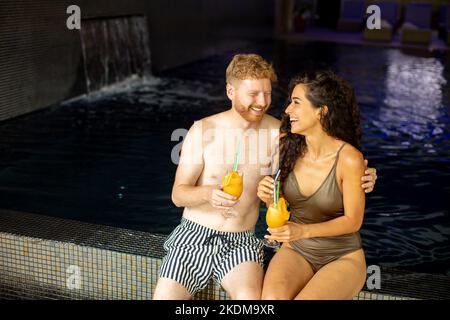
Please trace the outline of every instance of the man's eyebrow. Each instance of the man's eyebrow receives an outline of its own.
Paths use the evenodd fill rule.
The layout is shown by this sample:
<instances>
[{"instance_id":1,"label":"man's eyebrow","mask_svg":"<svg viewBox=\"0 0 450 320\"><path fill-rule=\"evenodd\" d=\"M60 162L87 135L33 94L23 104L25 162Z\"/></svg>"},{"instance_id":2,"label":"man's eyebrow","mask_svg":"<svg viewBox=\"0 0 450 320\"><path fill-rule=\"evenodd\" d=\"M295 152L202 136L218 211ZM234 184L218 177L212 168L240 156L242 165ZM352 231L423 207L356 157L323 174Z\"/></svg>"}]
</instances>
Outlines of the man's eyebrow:
<instances>
[{"instance_id":1,"label":"man's eyebrow","mask_svg":"<svg viewBox=\"0 0 450 320\"><path fill-rule=\"evenodd\" d=\"M293 97L290 99L294 100L298 99L296 100L303 100L299 97Z\"/></svg>"},{"instance_id":2,"label":"man's eyebrow","mask_svg":"<svg viewBox=\"0 0 450 320\"><path fill-rule=\"evenodd\" d=\"M249 90L248 93L251 94L259 94L257 93L263 92L265 94L270 94L273 92L270 90L265 91L261 90Z\"/></svg>"}]
</instances>

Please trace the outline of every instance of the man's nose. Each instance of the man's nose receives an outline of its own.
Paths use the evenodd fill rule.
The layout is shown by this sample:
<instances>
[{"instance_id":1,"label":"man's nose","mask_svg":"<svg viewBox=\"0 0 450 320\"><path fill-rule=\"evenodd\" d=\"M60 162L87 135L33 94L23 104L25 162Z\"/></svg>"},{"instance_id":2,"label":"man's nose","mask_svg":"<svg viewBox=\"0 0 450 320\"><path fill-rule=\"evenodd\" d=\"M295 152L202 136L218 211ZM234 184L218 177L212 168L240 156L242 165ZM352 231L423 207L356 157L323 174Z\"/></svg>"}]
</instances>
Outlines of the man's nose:
<instances>
[{"instance_id":1,"label":"man's nose","mask_svg":"<svg viewBox=\"0 0 450 320\"><path fill-rule=\"evenodd\" d=\"M262 106L266 106L268 103L268 97L263 93L259 93L257 97L257 101L256 101L258 105Z\"/></svg>"}]
</instances>

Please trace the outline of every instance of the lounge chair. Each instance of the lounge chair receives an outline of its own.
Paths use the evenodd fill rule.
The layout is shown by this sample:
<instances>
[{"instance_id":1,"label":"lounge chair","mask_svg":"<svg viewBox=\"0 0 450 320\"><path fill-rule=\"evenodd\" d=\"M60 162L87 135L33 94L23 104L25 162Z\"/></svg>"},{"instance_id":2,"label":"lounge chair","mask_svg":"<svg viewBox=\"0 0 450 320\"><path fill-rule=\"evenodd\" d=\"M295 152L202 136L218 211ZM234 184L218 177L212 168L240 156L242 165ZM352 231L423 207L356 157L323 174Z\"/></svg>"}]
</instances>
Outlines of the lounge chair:
<instances>
[{"instance_id":1,"label":"lounge chair","mask_svg":"<svg viewBox=\"0 0 450 320\"><path fill-rule=\"evenodd\" d=\"M391 41L393 36L393 32L397 25L398 10L398 6L396 2L381 2L379 3L375 2L368 5L376 5L380 7L381 15L381 29L368 29L366 25L364 32L364 39L371 41Z\"/></svg>"},{"instance_id":2,"label":"lounge chair","mask_svg":"<svg viewBox=\"0 0 450 320\"><path fill-rule=\"evenodd\" d=\"M431 26L431 20L432 4L407 4L405 7L405 17L404 22L400 29L401 31L401 39L403 43L429 44L431 40L432 33Z\"/></svg>"},{"instance_id":3,"label":"lounge chair","mask_svg":"<svg viewBox=\"0 0 450 320\"><path fill-rule=\"evenodd\" d=\"M341 9L341 13L337 28L338 31L361 31L364 20L365 14L365 5L363 0L357 1L359 0L345 0L342 4Z\"/></svg>"}]
</instances>

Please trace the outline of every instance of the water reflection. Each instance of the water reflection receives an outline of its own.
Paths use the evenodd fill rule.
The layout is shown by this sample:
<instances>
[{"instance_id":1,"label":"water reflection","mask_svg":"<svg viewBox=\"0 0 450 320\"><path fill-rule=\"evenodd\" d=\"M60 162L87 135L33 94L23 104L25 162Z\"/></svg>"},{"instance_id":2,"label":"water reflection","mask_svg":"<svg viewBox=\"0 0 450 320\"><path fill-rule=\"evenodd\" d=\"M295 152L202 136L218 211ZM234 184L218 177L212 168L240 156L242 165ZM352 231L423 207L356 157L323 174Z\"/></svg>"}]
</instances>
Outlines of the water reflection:
<instances>
[{"instance_id":1,"label":"water reflection","mask_svg":"<svg viewBox=\"0 0 450 320\"><path fill-rule=\"evenodd\" d=\"M443 124L438 123L438 119L441 113L442 103L442 86L447 83L443 75L444 67L441 61L433 57L428 58L408 55L396 50L391 50L386 52L387 56L387 69L385 81L385 100L379 111L379 123L376 124L388 135L397 135L402 132L409 135L416 140L421 140L430 136L437 135L443 133ZM431 148L433 146L429 144L424 147Z\"/></svg>"}]
</instances>

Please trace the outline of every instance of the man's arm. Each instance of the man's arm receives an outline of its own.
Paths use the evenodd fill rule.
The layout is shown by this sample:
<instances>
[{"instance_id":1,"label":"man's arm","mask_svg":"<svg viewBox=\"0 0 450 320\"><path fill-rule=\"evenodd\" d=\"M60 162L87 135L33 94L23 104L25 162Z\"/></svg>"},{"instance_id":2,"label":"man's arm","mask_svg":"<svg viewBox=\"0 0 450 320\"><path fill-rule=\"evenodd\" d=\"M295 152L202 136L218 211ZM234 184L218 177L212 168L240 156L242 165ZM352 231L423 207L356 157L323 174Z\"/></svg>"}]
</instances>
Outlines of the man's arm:
<instances>
[{"instance_id":1,"label":"man's arm","mask_svg":"<svg viewBox=\"0 0 450 320\"><path fill-rule=\"evenodd\" d=\"M204 169L203 152L203 147L202 126L201 121L197 121L190 129L184 140L181 152L180 161L176 173L175 180L172 191L172 201L178 207L194 207L209 202L213 207L226 209L232 206L237 202L236 198L221 191L219 185L211 185L197 186L196 184Z\"/></svg>"},{"instance_id":2,"label":"man's arm","mask_svg":"<svg viewBox=\"0 0 450 320\"><path fill-rule=\"evenodd\" d=\"M191 166L187 167L182 165L178 165L176 176L172 192L172 200L174 204L178 207L191 207L199 205L208 202L208 198L210 198L210 194L215 186L204 185L206 186L195 186L195 184L199 176L200 176L201 170L198 170L197 166Z\"/></svg>"},{"instance_id":3,"label":"man's arm","mask_svg":"<svg viewBox=\"0 0 450 320\"><path fill-rule=\"evenodd\" d=\"M368 160L364 160L365 165L366 169L364 173L366 175L362 176L361 181L363 181L362 187L366 193L369 193L373 191L376 183L377 177L377 173L376 175L377 170L374 168L368 168Z\"/></svg>"}]
</instances>

